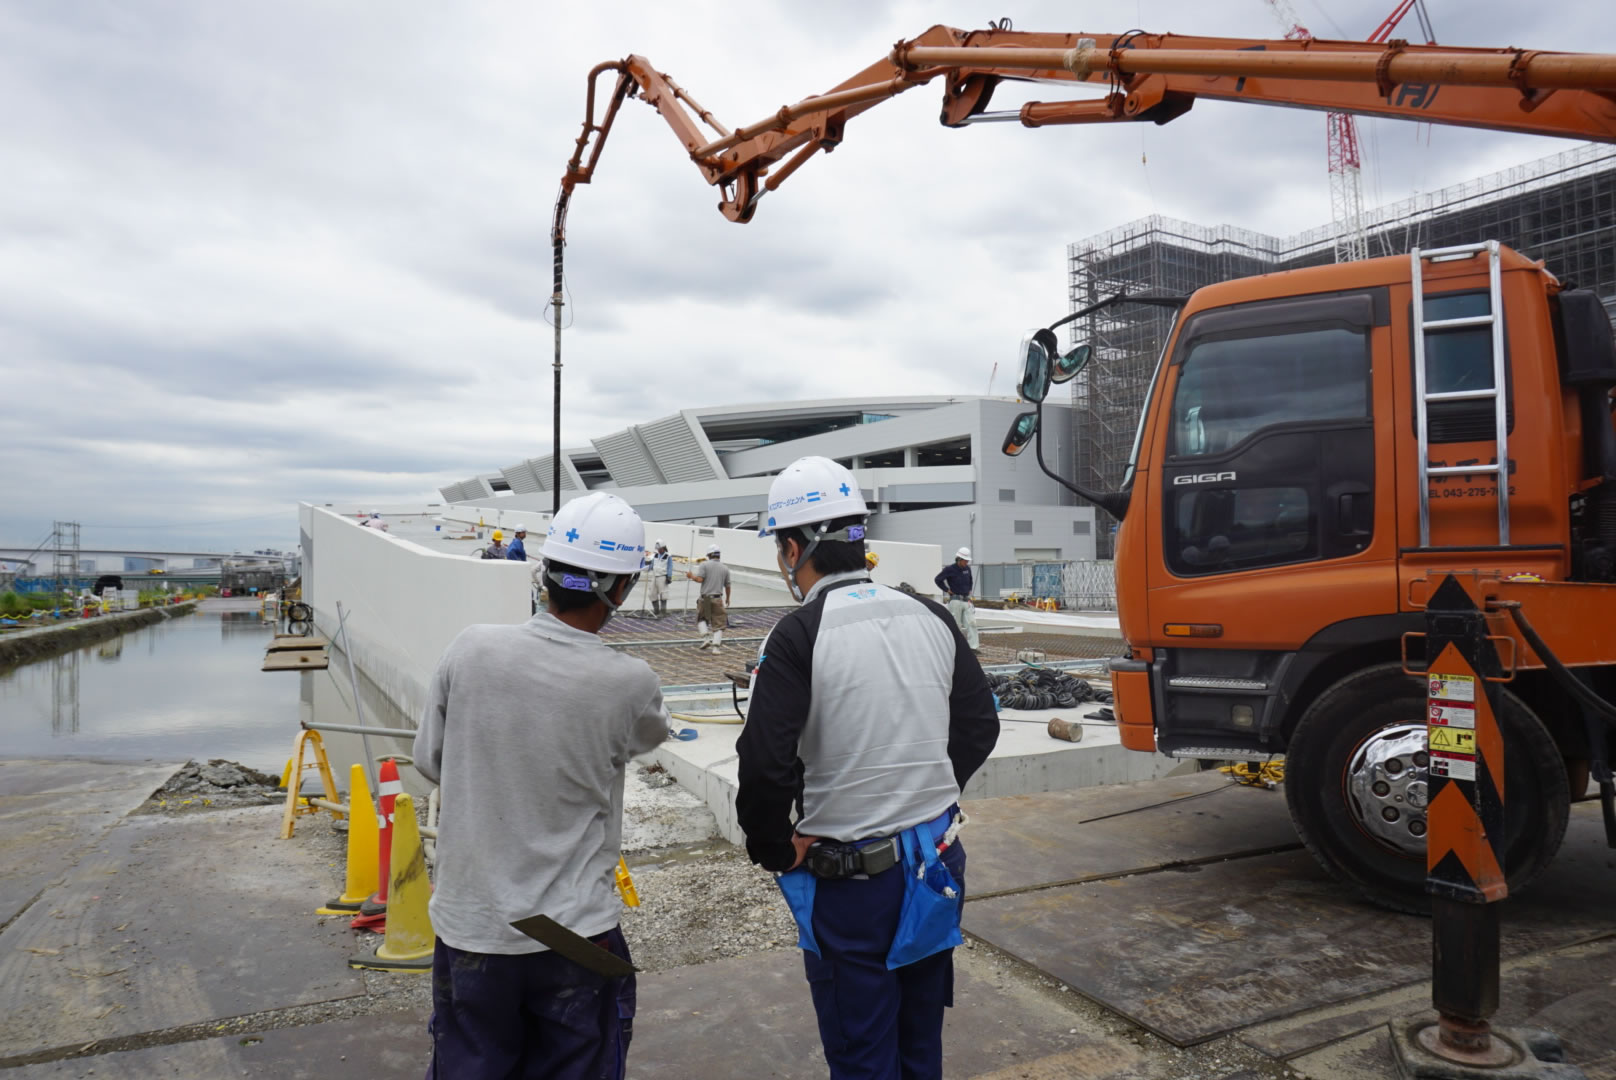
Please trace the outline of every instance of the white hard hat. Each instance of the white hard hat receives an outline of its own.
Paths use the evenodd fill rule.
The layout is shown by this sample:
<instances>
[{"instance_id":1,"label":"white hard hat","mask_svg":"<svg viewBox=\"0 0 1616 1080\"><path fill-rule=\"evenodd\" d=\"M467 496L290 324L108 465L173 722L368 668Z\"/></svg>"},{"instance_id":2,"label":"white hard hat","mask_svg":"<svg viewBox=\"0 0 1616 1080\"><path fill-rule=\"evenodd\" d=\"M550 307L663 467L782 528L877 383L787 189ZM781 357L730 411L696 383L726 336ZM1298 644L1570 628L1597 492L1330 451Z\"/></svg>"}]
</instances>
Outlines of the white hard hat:
<instances>
[{"instance_id":1,"label":"white hard hat","mask_svg":"<svg viewBox=\"0 0 1616 1080\"><path fill-rule=\"evenodd\" d=\"M961 547L956 553L955 558L970 561L972 557L970 549L967 547Z\"/></svg>"},{"instance_id":2,"label":"white hard hat","mask_svg":"<svg viewBox=\"0 0 1616 1080\"><path fill-rule=\"evenodd\" d=\"M541 549L543 558L587 570L610 574L636 573L642 565L644 532L642 520L631 506L618 496L603 492L595 492L566 503L555 515Z\"/></svg>"},{"instance_id":3,"label":"white hard hat","mask_svg":"<svg viewBox=\"0 0 1616 1080\"><path fill-rule=\"evenodd\" d=\"M706 554L710 556L718 555L722 552L717 544L710 544L706 549Z\"/></svg>"},{"instance_id":4,"label":"white hard hat","mask_svg":"<svg viewBox=\"0 0 1616 1080\"><path fill-rule=\"evenodd\" d=\"M667 546L665 541L659 538L655 542L655 546L659 548L664 548Z\"/></svg>"},{"instance_id":5,"label":"white hard hat","mask_svg":"<svg viewBox=\"0 0 1616 1080\"><path fill-rule=\"evenodd\" d=\"M795 461L775 478L770 487L764 525L759 531L760 536L772 535L777 529L816 524L841 518L868 516L868 510L852 472L828 458L808 455Z\"/></svg>"}]
</instances>

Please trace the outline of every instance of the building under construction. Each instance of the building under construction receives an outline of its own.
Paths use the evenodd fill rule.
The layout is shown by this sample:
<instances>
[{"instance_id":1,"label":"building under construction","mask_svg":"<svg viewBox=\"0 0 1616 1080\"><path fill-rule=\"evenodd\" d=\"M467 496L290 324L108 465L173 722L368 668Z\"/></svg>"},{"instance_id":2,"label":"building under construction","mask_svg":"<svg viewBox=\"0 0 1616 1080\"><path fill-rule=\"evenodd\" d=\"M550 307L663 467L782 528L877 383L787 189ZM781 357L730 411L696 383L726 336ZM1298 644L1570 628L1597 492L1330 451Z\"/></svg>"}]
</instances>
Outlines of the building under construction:
<instances>
[{"instance_id":1,"label":"building under construction","mask_svg":"<svg viewBox=\"0 0 1616 1080\"><path fill-rule=\"evenodd\" d=\"M1367 212L1364 216L1369 255L1404 254L1414 247L1430 248L1495 239L1542 260L1561 280L1596 291L1616 316L1616 148L1591 144L1555 156ZM1334 260L1335 228L1327 225L1286 239L1228 226L1208 227L1159 216L1147 217L1068 246L1069 300L1073 312L1123 290L1181 293L1233 278L1320 265ZM1113 488L1120 485L1138 423L1144 395L1171 318L1163 309L1122 304L1073 324L1073 338L1095 344L1097 357L1073 383L1073 474L1091 487ZM1110 557L1110 529L1096 529L1100 558Z\"/></svg>"}]
</instances>

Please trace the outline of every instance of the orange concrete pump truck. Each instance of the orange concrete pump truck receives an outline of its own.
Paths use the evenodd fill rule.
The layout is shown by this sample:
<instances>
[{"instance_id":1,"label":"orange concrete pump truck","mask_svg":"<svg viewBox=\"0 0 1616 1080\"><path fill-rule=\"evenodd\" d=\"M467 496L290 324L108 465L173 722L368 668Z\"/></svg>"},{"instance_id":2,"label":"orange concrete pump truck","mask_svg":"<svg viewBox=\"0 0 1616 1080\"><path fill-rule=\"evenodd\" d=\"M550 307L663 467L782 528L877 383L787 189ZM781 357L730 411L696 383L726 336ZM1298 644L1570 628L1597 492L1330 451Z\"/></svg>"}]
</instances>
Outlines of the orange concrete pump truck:
<instances>
[{"instance_id":1,"label":"orange concrete pump truck","mask_svg":"<svg viewBox=\"0 0 1616 1080\"><path fill-rule=\"evenodd\" d=\"M1502 712L1508 768L1506 863L1511 893L1541 872L1563 840L1571 801L1597 782L1610 841L1616 847L1611 768L1616 737L1616 355L1609 316L1594 293L1560 283L1540 262L1491 241L1221 283L1182 297L1121 295L1060 319L1027 339L1021 396L1039 407L1018 417L1003 448L1014 455L1032 443L1045 473L1117 518L1116 597L1128 654L1110 665L1123 743L1130 749L1212 761L1286 756L1288 806L1302 840L1328 870L1383 905L1413 910L1425 906L1426 699L1420 643L1425 599L1448 572L1476 581L1510 678ZM587 120L564 178L553 224L557 298L568 201L575 185L590 181L618 106L636 92L660 112L738 223L817 151L834 149L852 116L915 85L942 78L944 125L1010 120L1031 127L1115 121L1170 122L1201 97L1616 142L1616 56L1325 41L1017 32L998 24L975 32L935 26L832 90L730 131L641 56L600 65L591 73ZM1163 305L1176 312L1146 396L1126 474L1118 491L1093 490L1052 473L1043 460L1038 411L1048 390L1106 355L1086 344L1061 352L1055 329L1117 302ZM987 111L995 87L1005 79L1103 85L1104 96ZM600 123L595 121L594 83L607 70L619 76Z\"/></svg>"}]
</instances>

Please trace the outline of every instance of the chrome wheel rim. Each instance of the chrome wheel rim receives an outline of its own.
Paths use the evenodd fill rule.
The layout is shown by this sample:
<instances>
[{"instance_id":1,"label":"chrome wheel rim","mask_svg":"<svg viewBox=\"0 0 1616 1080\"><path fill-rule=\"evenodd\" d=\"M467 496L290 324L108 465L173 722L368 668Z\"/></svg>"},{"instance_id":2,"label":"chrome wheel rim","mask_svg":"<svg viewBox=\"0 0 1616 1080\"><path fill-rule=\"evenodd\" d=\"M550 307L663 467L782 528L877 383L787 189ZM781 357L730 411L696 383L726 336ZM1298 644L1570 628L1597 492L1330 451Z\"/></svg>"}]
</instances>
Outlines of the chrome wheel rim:
<instances>
[{"instance_id":1,"label":"chrome wheel rim","mask_svg":"<svg viewBox=\"0 0 1616 1080\"><path fill-rule=\"evenodd\" d=\"M1428 783L1428 758L1425 727L1420 724L1391 724L1372 733L1360 743L1351 756L1345 773L1347 806L1359 828L1378 843L1401 855L1424 859L1426 850Z\"/></svg>"}]
</instances>

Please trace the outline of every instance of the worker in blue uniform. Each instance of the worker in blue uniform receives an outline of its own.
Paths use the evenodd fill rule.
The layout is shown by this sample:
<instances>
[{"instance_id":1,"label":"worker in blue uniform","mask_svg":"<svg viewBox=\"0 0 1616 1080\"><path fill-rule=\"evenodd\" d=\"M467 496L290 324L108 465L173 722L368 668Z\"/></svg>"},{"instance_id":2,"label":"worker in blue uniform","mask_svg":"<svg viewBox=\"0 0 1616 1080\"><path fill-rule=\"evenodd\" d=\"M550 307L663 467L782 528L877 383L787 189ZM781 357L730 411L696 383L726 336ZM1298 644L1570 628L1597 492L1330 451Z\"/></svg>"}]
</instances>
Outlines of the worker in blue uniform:
<instances>
[{"instance_id":1,"label":"worker in blue uniform","mask_svg":"<svg viewBox=\"0 0 1616 1080\"><path fill-rule=\"evenodd\" d=\"M992 751L1000 729L986 676L947 612L935 602L870 582L863 548L867 508L851 471L823 457L808 457L786 468L772 484L762 534L774 536L780 570L800 606L776 624L761 649L745 726L738 742L737 816L752 861L774 872L795 918L826 1060L833 1078L941 1078L942 1024L953 990L952 947L958 944L966 864L958 805L961 789Z\"/></svg>"},{"instance_id":2,"label":"worker in blue uniform","mask_svg":"<svg viewBox=\"0 0 1616 1080\"><path fill-rule=\"evenodd\" d=\"M514 537L506 552L505 558L510 561L527 561L527 554L525 550L525 539L527 531L524 527L519 526L515 531Z\"/></svg>"}]
</instances>

